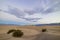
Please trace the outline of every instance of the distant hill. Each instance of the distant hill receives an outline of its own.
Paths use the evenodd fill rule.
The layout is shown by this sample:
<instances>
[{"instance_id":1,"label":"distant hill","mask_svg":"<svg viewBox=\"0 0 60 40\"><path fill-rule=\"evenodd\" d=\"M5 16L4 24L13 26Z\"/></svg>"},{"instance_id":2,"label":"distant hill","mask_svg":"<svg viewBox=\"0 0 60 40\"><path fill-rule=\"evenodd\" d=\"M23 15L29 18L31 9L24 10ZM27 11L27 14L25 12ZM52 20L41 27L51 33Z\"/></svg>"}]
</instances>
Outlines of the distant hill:
<instances>
[{"instance_id":1,"label":"distant hill","mask_svg":"<svg viewBox=\"0 0 60 40\"><path fill-rule=\"evenodd\" d=\"M13 26L11 25L15 26L19 26L21 25L13 24L0 24L1 25L6 25Z\"/></svg>"},{"instance_id":2,"label":"distant hill","mask_svg":"<svg viewBox=\"0 0 60 40\"><path fill-rule=\"evenodd\" d=\"M49 24L37 24L34 26L43 26L48 25L49 26L60 25L60 23L53 23Z\"/></svg>"},{"instance_id":3,"label":"distant hill","mask_svg":"<svg viewBox=\"0 0 60 40\"><path fill-rule=\"evenodd\" d=\"M55 25L58 26L59 25L60 26L60 23L51 23L51 24L36 24L32 26L46 26L47 25L47 26L55 26ZM0 24L0 25L10 25L10 26L13 25L13 26L24 26L24 25L17 25L17 24ZM27 26L25 25L25 26Z\"/></svg>"}]
</instances>

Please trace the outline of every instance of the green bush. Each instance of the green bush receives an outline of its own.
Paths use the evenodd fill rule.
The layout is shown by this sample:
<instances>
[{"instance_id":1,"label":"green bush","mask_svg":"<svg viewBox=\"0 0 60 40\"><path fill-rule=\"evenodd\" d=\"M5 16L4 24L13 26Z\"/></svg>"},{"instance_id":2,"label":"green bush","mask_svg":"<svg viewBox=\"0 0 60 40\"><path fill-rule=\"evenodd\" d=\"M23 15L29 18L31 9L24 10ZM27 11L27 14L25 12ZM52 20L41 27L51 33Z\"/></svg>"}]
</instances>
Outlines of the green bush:
<instances>
[{"instance_id":1,"label":"green bush","mask_svg":"<svg viewBox=\"0 0 60 40\"><path fill-rule=\"evenodd\" d=\"M42 32L46 32L48 30L46 29L42 29Z\"/></svg>"},{"instance_id":2,"label":"green bush","mask_svg":"<svg viewBox=\"0 0 60 40\"><path fill-rule=\"evenodd\" d=\"M13 29L12 29L8 31L7 34L9 34L17 30Z\"/></svg>"},{"instance_id":3,"label":"green bush","mask_svg":"<svg viewBox=\"0 0 60 40\"><path fill-rule=\"evenodd\" d=\"M9 34L12 33L12 35L13 37L22 37L23 36L23 32L21 30L15 30L15 29L12 29L7 32L8 35ZM12 32L13 32L13 33Z\"/></svg>"},{"instance_id":4,"label":"green bush","mask_svg":"<svg viewBox=\"0 0 60 40\"><path fill-rule=\"evenodd\" d=\"M13 33L13 37L22 37L23 36L23 32L21 30L17 30Z\"/></svg>"}]
</instances>

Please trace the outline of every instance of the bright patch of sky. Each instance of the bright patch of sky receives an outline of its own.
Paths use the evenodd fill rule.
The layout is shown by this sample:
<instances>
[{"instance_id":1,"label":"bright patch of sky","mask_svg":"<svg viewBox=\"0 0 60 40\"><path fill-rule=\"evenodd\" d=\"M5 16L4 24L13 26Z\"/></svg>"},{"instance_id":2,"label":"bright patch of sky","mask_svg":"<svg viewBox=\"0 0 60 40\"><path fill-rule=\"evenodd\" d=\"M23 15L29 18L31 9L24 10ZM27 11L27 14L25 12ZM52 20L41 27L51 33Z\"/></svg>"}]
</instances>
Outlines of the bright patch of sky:
<instances>
[{"instance_id":1,"label":"bright patch of sky","mask_svg":"<svg viewBox=\"0 0 60 40\"><path fill-rule=\"evenodd\" d=\"M9 21L13 21L16 22L21 23L21 22L27 25L28 24L41 24L54 23L60 23L60 0L0 0L0 20ZM12 24L10 22L7 23L10 24L8 23ZM2 23L1 21L0 25Z\"/></svg>"}]
</instances>

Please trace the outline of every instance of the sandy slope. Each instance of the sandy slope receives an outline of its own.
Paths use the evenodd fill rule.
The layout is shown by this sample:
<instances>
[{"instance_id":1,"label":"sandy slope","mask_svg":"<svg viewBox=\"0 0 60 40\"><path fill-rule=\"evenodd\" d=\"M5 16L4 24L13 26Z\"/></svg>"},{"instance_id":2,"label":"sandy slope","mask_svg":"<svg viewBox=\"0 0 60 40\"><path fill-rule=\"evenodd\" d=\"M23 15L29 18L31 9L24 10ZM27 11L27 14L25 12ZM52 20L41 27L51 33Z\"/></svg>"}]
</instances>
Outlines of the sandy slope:
<instances>
[{"instance_id":1,"label":"sandy slope","mask_svg":"<svg viewBox=\"0 0 60 40\"><path fill-rule=\"evenodd\" d=\"M60 26L42 26L38 27L34 26L16 26L4 25L0 25L0 40L60 40ZM11 29L18 29L23 31L24 32L24 36L20 38L16 38L12 37L12 36L13 35L9 34L10 35L6 34L8 30L10 30ZM49 31L45 32L41 32L42 27L43 28L45 28Z\"/></svg>"}]
</instances>

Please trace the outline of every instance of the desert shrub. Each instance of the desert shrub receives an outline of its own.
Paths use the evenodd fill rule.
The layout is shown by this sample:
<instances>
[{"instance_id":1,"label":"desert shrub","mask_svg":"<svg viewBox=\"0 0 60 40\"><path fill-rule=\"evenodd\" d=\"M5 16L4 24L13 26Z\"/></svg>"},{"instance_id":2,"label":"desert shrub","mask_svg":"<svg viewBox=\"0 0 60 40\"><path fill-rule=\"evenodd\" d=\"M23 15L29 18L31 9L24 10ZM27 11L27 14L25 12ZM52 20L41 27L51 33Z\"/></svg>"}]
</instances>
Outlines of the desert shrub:
<instances>
[{"instance_id":1,"label":"desert shrub","mask_svg":"<svg viewBox=\"0 0 60 40\"><path fill-rule=\"evenodd\" d=\"M13 37L22 37L23 36L23 32L21 30L15 30L15 29L12 29L7 32L8 35L9 34L12 33L12 35ZM12 32L13 32L13 33Z\"/></svg>"},{"instance_id":2,"label":"desert shrub","mask_svg":"<svg viewBox=\"0 0 60 40\"><path fill-rule=\"evenodd\" d=\"M23 32L21 30L18 30L14 31L15 32L11 35L14 37L22 37L23 36Z\"/></svg>"},{"instance_id":3,"label":"desert shrub","mask_svg":"<svg viewBox=\"0 0 60 40\"><path fill-rule=\"evenodd\" d=\"M17 30L13 29L12 29L8 31L7 34L9 34Z\"/></svg>"},{"instance_id":4,"label":"desert shrub","mask_svg":"<svg viewBox=\"0 0 60 40\"><path fill-rule=\"evenodd\" d=\"M46 32L48 30L46 29L42 29L42 32Z\"/></svg>"}]
</instances>

